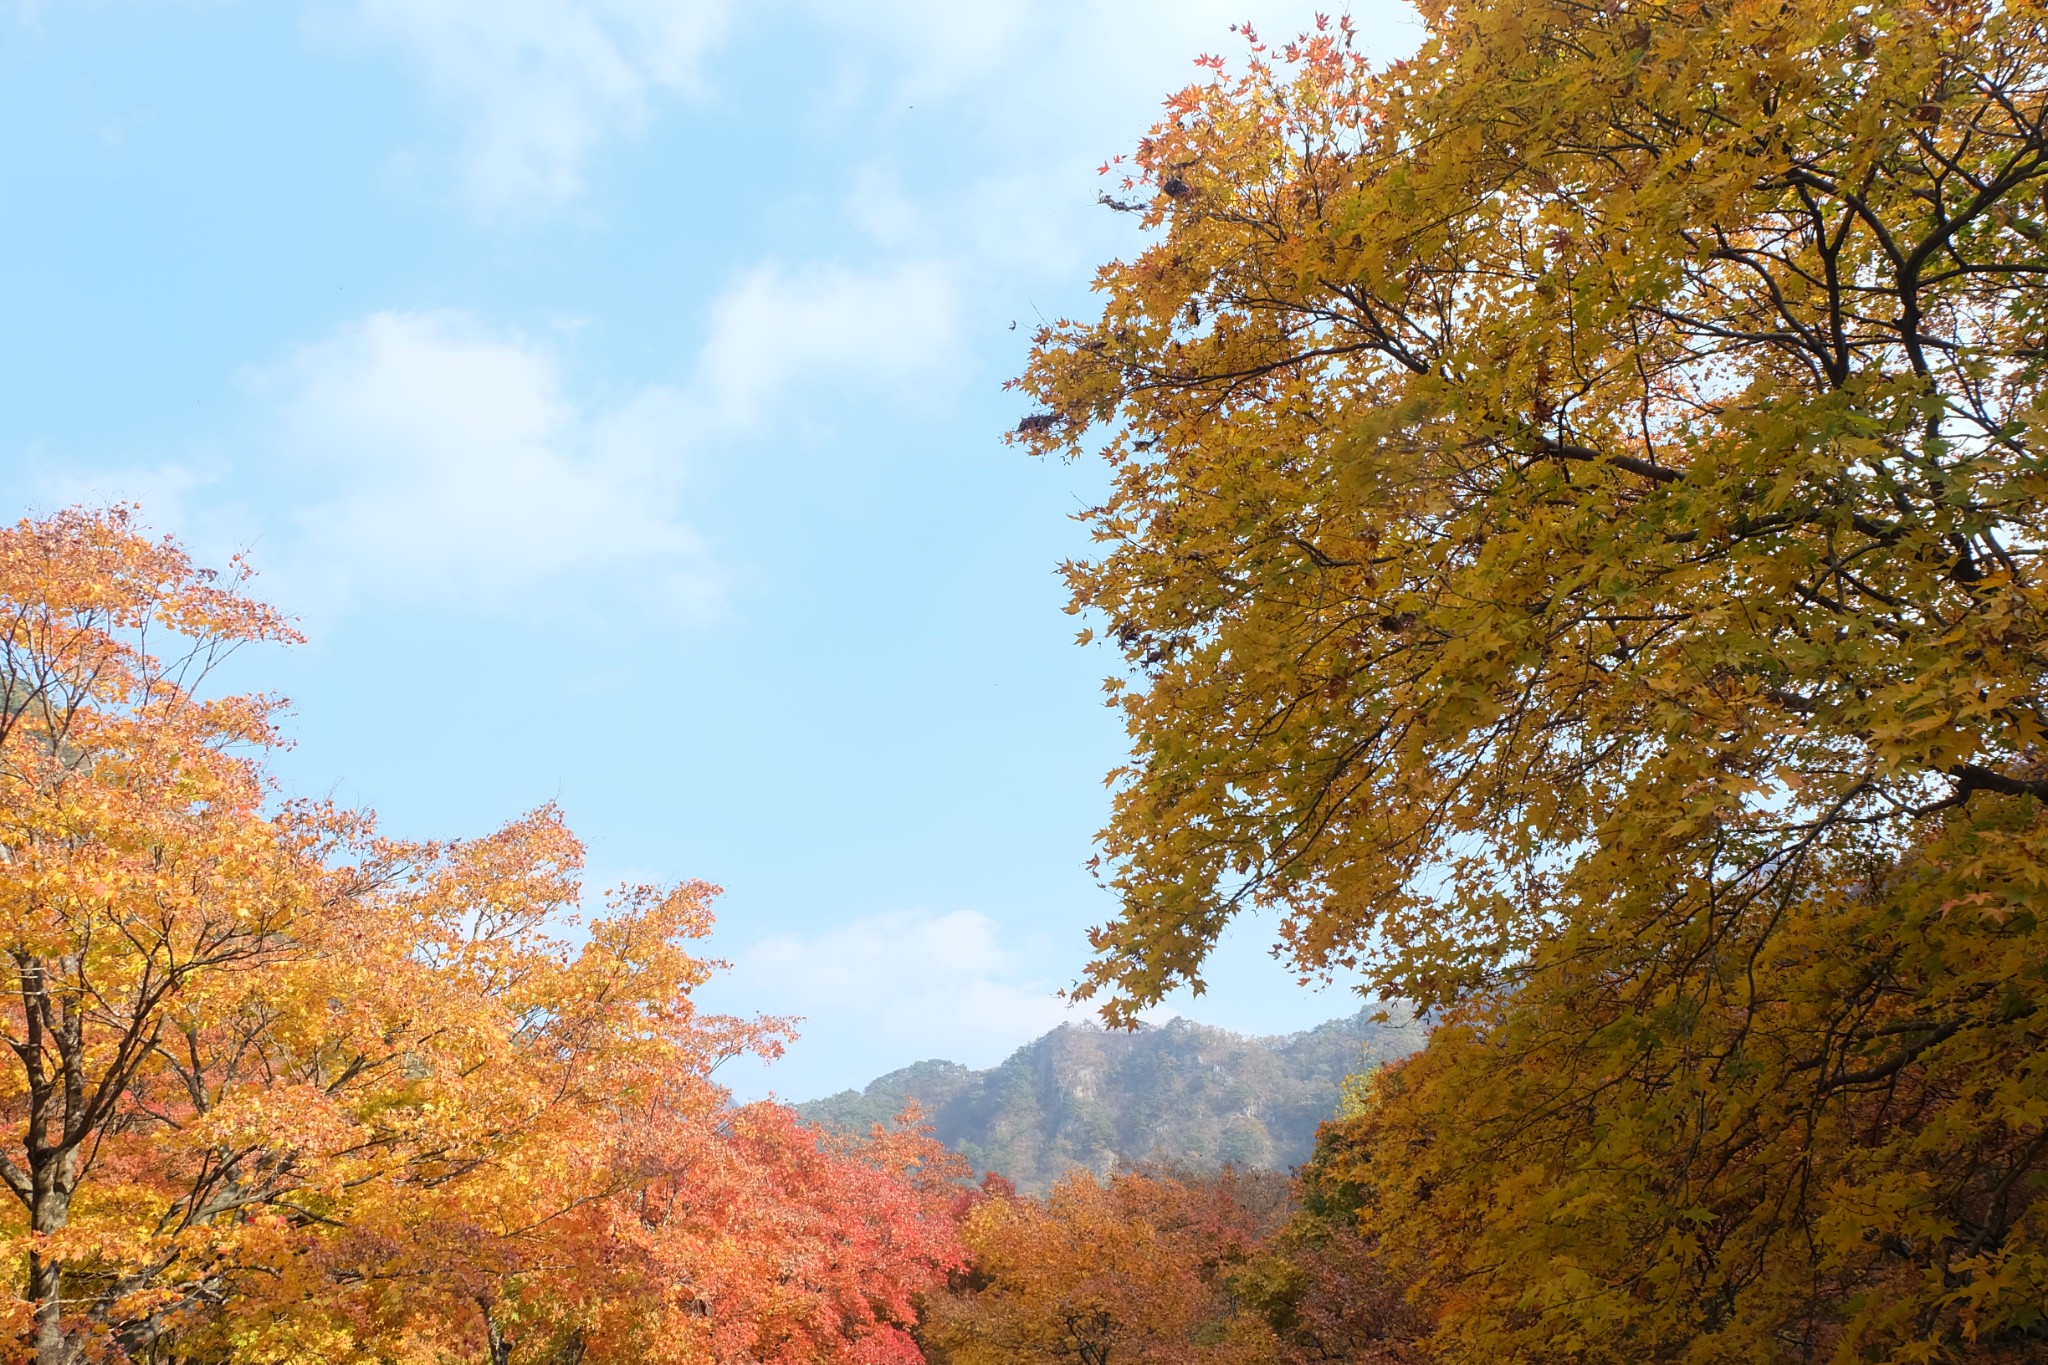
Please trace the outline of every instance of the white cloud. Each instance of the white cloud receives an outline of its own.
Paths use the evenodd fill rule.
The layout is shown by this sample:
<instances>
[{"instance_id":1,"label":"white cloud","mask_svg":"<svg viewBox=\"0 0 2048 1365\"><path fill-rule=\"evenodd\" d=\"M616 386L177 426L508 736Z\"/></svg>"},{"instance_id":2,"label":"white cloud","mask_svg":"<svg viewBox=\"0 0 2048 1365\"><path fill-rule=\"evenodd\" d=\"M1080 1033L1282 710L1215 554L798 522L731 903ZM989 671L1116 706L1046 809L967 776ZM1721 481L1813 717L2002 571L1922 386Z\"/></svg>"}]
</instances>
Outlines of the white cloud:
<instances>
[{"instance_id":1,"label":"white cloud","mask_svg":"<svg viewBox=\"0 0 2048 1365\"><path fill-rule=\"evenodd\" d=\"M1205 52L1236 58L1245 48L1231 27L1248 23L1268 42L1281 43L1313 24L1314 7L1290 0L981 0L808 0L816 21L844 31L851 51L875 48L893 76L893 88L909 99L961 96L973 104L976 116L1059 136L1137 114L1150 118L1164 95L1203 76L1191 63ZM1411 49L1419 30L1415 9L1405 0L1364 0L1349 7L1369 51L1393 52Z\"/></svg>"},{"instance_id":2,"label":"white cloud","mask_svg":"<svg viewBox=\"0 0 2048 1365\"><path fill-rule=\"evenodd\" d=\"M1016 55L1050 11L1060 8L1057 0L977 0L976 4L945 0L821 0L812 7L823 18L884 40L909 59L900 87L907 96L935 95L971 82L1009 56Z\"/></svg>"},{"instance_id":3,"label":"white cloud","mask_svg":"<svg viewBox=\"0 0 2048 1365\"><path fill-rule=\"evenodd\" d=\"M676 513L687 419L676 391L653 386L608 409L579 405L564 393L558 360L529 337L491 331L468 314L380 312L304 350L257 380L281 395L282 445L297 464L305 539L295 554L322 576L418 595L501 594L571 570L629 564L660 566L668 583L688 595L706 592L697 541Z\"/></svg>"},{"instance_id":4,"label":"white cloud","mask_svg":"<svg viewBox=\"0 0 2048 1365\"><path fill-rule=\"evenodd\" d=\"M578 570L634 568L685 608L704 610L716 600L716 576L680 505L689 459L711 441L761 424L787 395L842 383L903 388L930 380L949 356L954 301L942 270L915 261L875 275L826 266L756 269L739 278L709 309L709 337L683 384L648 386L609 406L580 401L569 392L554 348L458 311L376 312L251 377L276 403L277 435L300 535L269 555L304 592L367 588L409 596L498 598ZM193 481L180 470L140 478L163 503Z\"/></svg>"},{"instance_id":5,"label":"white cloud","mask_svg":"<svg viewBox=\"0 0 2048 1365\"><path fill-rule=\"evenodd\" d=\"M765 1083L799 1097L858 1084L911 1061L935 1057L986 1067L1065 1020L1082 1017L1055 996L1056 984L1034 976L1024 955L1002 942L1002 925L982 912L900 911L867 916L813 934L775 933L741 952L715 992L718 1003L750 1012L803 1015L798 1044L765 1077Z\"/></svg>"},{"instance_id":6,"label":"white cloud","mask_svg":"<svg viewBox=\"0 0 2048 1365\"><path fill-rule=\"evenodd\" d=\"M764 264L745 275L711 306L709 333L692 387L728 423L747 424L759 418L769 397L788 390L799 379L857 378L899 384L934 371L949 354L954 328L955 296L944 270L930 261L911 261L880 274L867 275L832 266L810 265L794 270Z\"/></svg>"},{"instance_id":7,"label":"white cloud","mask_svg":"<svg viewBox=\"0 0 2048 1365\"><path fill-rule=\"evenodd\" d=\"M656 92L689 87L699 58L718 36L724 20L724 0L356 0L355 20L373 36L398 44L419 64L432 87L463 110L471 125L463 176L472 198L488 206L564 199L581 188L583 158L600 139L639 127Z\"/></svg>"},{"instance_id":8,"label":"white cloud","mask_svg":"<svg viewBox=\"0 0 2048 1365\"><path fill-rule=\"evenodd\" d=\"M192 521L192 493L218 484L227 470L224 462L214 458L93 470L50 459L41 451L32 451L30 465L38 498L50 506L138 503L152 525L183 526Z\"/></svg>"},{"instance_id":9,"label":"white cloud","mask_svg":"<svg viewBox=\"0 0 2048 1365\"><path fill-rule=\"evenodd\" d=\"M1090 0L798 0L812 24L835 37L836 75L815 82L820 125L834 126L864 116L873 121L875 158L858 168L844 218L887 246L948 251L975 297L1013 295L1022 275L1065 281L1084 278L1090 264L1135 242L1132 223L1096 205L1095 194L1118 183L1094 174L1100 164L1132 151L1172 91L1212 77L1193 62L1205 52L1242 63L1244 23L1277 47L1314 22L1312 10L1297 0ZM1362 0L1352 7L1362 50L1382 60L1412 52L1422 30L1407 0ZM961 130L975 149L935 180L911 165L912 187L898 186L889 152L900 138L921 138L937 123Z\"/></svg>"},{"instance_id":10,"label":"white cloud","mask_svg":"<svg viewBox=\"0 0 2048 1365\"><path fill-rule=\"evenodd\" d=\"M721 1078L745 1097L773 1092L798 1101L856 1087L915 1061L937 1058L986 1069L1063 1022L1096 1027L1095 1001L1070 1004L1055 993L1078 973L1076 933L1020 947L1014 929L981 912L909 910L870 915L810 931L774 933L733 954L731 968L700 994L706 1008L734 1013L800 1017L797 1042L772 1066L740 1062ZM1180 1016L1254 1036L1290 1034L1360 1010L1355 975L1310 990L1297 985L1295 971L1270 956L1272 924L1257 917L1229 927L1204 969L1210 990L1199 996L1183 989L1143 1016L1155 1026Z\"/></svg>"}]
</instances>

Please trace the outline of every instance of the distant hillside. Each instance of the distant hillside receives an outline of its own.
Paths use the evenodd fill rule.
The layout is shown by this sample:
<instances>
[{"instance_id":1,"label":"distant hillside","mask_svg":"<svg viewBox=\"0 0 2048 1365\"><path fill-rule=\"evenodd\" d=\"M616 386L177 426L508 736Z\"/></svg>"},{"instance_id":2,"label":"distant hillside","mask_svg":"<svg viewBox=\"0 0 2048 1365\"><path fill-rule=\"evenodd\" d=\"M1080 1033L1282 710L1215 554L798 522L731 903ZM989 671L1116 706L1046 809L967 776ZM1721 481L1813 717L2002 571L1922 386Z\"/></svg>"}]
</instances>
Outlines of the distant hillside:
<instances>
[{"instance_id":1,"label":"distant hillside","mask_svg":"<svg viewBox=\"0 0 2048 1365\"><path fill-rule=\"evenodd\" d=\"M1335 1111L1343 1078L1419 1049L1425 1030L1415 1022L1372 1023L1370 1011L1284 1037L1253 1038L1182 1020L1128 1034L1068 1023L1027 1045L997 1067L979 1072L948 1061L923 1061L853 1089L797 1107L807 1118L832 1127L857 1130L891 1119L909 1099L919 1101L941 1140L982 1169L998 1170L1028 1192L1041 1192L1069 1168L1082 1165L1099 1173L1145 1160L1166 1159L1194 1166L1285 1170L1308 1158L1317 1125Z\"/></svg>"}]
</instances>

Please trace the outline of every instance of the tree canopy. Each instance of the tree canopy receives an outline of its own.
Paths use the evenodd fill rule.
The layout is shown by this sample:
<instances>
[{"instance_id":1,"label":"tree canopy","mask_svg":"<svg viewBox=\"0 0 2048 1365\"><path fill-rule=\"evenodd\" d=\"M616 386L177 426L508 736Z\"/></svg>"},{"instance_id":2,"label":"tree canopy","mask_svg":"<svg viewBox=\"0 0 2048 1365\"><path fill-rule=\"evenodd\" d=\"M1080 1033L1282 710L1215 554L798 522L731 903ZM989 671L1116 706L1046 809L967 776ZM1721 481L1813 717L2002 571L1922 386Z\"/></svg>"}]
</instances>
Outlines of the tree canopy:
<instances>
[{"instance_id":1,"label":"tree canopy","mask_svg":"<svg viewBox=\"0 0 2048 1365\"><path fill-rule=\"evenodd\" d=\"M483 1360L498 1365L618 1361L915 1362L913 1298L959 1263L950 1202L958 1164L920 1131L828 1138L777 1104L734 1105L712 1071L732 1054L779 1050L784 1024L702 1014L691 999L717 966L690 950L711 928L712 886L623 886L580 925L582 846L551 807L478 839L420 843L381 836L369 814L279 799L262 764L278 702L202 693L209 668L238 645L294 638L282 617L113 512L72 511L0 530L0 934L8 988L0 1000L0 1177L14 1197L0 1236L21 1290L5 1307L36 1365L112 1360L201 1363Z\"/></svg>"},{"instance_id":2,"label":"tree canopy","mask_svg":"<svg viewBox=\"0 0 2048 1365\"><path fill-rule=\"evenodd\" d=\"M1103 848L1123 909L1100 934L1088 982L1118 1019L1192 978L1226 920L1249 905L1275 908L1300 966L1358 965L1384 990L1437 1005L1484 986L1570 924L1627 933L1709 934L1805 861L1904 845L1923 816L2048 791L2043 773L2042 350L2045 33L2035 4L1705 0L1591 6L1566 0L1425 1L1422 51L1381 71L1353 52L1341 24L1274 52L1252 36L1248 69L1184 91L1142 145L1117 200L1156 235L1140 254L1101 271L1102 315L1045 329L1020 385L1042 405L1017 433L1035 451L1106 456L1115 485L1087 518L1103 550L1067 568L1076 606L1101 620L1135 674L1112 681L1134 741Z\"/></svg>"},{"instance_id":3,"label":"tree canopy","mask_svg":"<svg viewBox=\"0 0 2048 1365\"><path fill-rule=\"evenodd\" d=\"M1249 61L1175 97L1106 202L1150 231L1143 251L1100 272L1101 316L1042 330L1019 386L1039 403L1016 437L1039 453L1106 457L1112 491L1086 515L1100 552L1067 567L1075 611L1092 613L1129 664L1108 686L1131 732L1100 864L1122 900L1080 988L1122 1022L1199 973L1226 922L1254 907L1279 914L1282 946L1304 973L1356 967L1373 990L1435 1011L1428 1049L1365 1086L1359 1112L1326 1133L1309 1189L1427 1316L1433 1358L1477 1362L2032 1359L2048 1331L2048 609L2043 377L2048 271L2048 28L2038 4L1990 2L1423 0L1427 36L1415 58L1375 69L1337 23L1275 50L1248 32Z\"/></svg>"},{"instance_id":4,"label":"tree canopy","mask_svg":"<svg viewBox=\"0 0 2048 1365\"><path fill-rule=\"evenodd\" d=\"M1262 1319L1239 1312L1229 1285L1233 1273L1253 1257L1263 1233L1260 1204L1269 1217L1274 1201L1256 1197L1276 1178L1242 1180L1233 1173L1197 1180L1166 1172L1124 1171L1101 1182L1087 1170L1075 1170L1037 1201L993 1183L963 1219L963 1239L972 1256L971 1272L935 1301L922 1335L941 1365L1139 1365L1273 1365L1271 1335Z\"/></svg>"}]
</instances>

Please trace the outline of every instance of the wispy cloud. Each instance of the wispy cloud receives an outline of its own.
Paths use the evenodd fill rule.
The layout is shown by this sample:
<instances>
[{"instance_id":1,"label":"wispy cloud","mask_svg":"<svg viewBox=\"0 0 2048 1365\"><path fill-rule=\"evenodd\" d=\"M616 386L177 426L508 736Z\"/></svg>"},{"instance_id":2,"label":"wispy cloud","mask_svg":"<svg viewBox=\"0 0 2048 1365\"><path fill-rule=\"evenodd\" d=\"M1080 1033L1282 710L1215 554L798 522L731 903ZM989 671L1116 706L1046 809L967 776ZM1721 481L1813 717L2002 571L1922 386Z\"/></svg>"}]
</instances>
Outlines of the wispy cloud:
<instances>
[{"instance_id":1,"label":"wispy cloud","mask_svg":"<svg viewBox=\"0 0 2048 1365\"><path fill-rule=\"evenodd\" d=\"M371 591L383 596L492 601L579 572L627 569L691 610L706 610L718 599L718 574L684 507L689 471L719 441L772 423L785 395L852 383L866 390L915 387L943 370L953 325L952 293L938 267L914 262L869 275L835 266L761 267L741 276L709 306L706 344L673 384L653 383L610 403L587 402L572 391L553 340L494 327L469 312L375 312L249 375L273 411L272 430L294 530L275 553L284 575L327 596ZM170 497L203 490L181 470L125 478Z\"/></svg>"},{"instance_id":2,"label":"wispy cloud","mask_svg":"<svg viewBox=\"0 0 2048 1365\"><path fill-rule=\"evenodd\" d=\"M862 917L811 934L781 933L764 938L739 954L718 992L766 1013L803 1015L799 1040L788 1058L767 1073L766 1082L796 1096L842 1084L848 1076L871 1076L920 1058L941 1057L977 1066L991 1065L1024 1043L1076 1015L1055 995L1056 983L1036 977L1025 954L1004 939L1002 925L979 911L899 911Z\"/></svg>"},{"instance_id":3,"label":"wispy cloud","mask_svg":"<svg viewBox=\"0 0 2048 1365\"><path fill-rule=\"evenodd\" d=\"M77 504L98 505L133 503L140 505L155 525L190 527L198 497L218 484L229 469L224 461L212 456L92 469L80 468L62 461L40 458L44 452L32 451L28 462L38 509Z\"/></svg>"},{"instance_id":4,"label":"wispy cloud","mask_svg":"<svg viewBox=\"0 0 2048 1365\"><path fill-rule=\"evenodd\" d=\"M296 469L300 568L357 587L435 598L455 594L500 596L571 570L655 564L685 595L703 596L710 584L694 566L702 551L678 509L687 421L680 393L654 385L609 408L579 403L566 394L557 355L535 339L490 328L468 313L375 313L254 376L277 399L280 445Z\"/></svg>"},{"instance_id":5,"label":"wispy cloud","mask_svg":"<svg viewBox=\"0 0 2048 1365\"><path fill-rule=\"evenodd\" d=\"M710 331L698 364L693 387L726 423L745 425L758 420L769 397L788 390L797 380L865 379L896 385L936 371L948 357L955 324L955 298L945 271L929 261L910 261L877 273L863 273L832 265L812 264L792 269L773 265L758 266L735 282L710 307Z\"/></svg>"},{"instance_id":6,"label":"wispy cloud","mask_svg":"<svg viewBox=\"0 0 2048 1365\"><path fill-rule=\"evenodd\" d=\"M853 81L910 100L970 98L974 120L1019 132L1040 145L1079 133L1091 141L1090 154L1117 150L1094 142L1103 129L1125 124L1118 141L1135 134L1161 94L1195 76L1188 62L1199 51L1231 48L1230 23L1249 19L1280 32L1306 18L1289 0L975 0L765 0L739 12L725 0L330 0L321 28L340 28L401 50L435 92L456 110L466 129L460 179L471 200L487 208L562 202L582 189L586 157L605 140L643 127L661 94L694 90L707 54L736 26L807 25L840 35L842 59L868 71ZM1378 29L1412 23L1410 7L1391 2L1367 16Z\"/></svg>"},{"instance_id":7,"label":"wispy cloud","mask_svg":"<svg viewBox=\"0 0 2048 1365\"><path fill-rule=\"evenodd\" d=\"M886 243L947 250L994 293L1020 274L1070 279L1131 241L1131 224L1095 205L1095 193L1118 185L1093 173L1100 164L1133 149L1171 92L1211 76L1193 64L1203 53L1241 58L1247 25L1265 40L1286 41L1314 19L1294 0L1008 0L797 0L817 28L835 35L835 78L818 82L822 123L870 118L878 159L859 170L846 219ZM887 157L898 136L939 119L967 130L978 155L940 178L911 174L912 186L896 184ZM1421 32L1415 10L1403 0L1355 6L1363 49L1387 58L1411 51Z\"/></svg>"},{"instance_id":8,"label":"wispy cloud","mask_svg":"<svg viewBox=\"0 0 2048 1365\"><path fill-rule=\"evenodd\" d=\"M462 161L463 182L472 199L486 207L561 201L581 189L585 156L602 139L640 126L656 93L690 87L700 58L723 30L724 0L355 0L354 19L370 36L396 44L418 65L433 88L458 108L469 129Z\"/></svg>"},{"instance_id":9,"label":"wispy cloud","mask_svg":"<svg viewBox=\"0 0 2048 1365\"><path fill-rule=\"evenodd\" d=\"M1163 95L1201 75L1190 62L1205 51L1235 56L1242 44L1231 28L1249 24L1264 38L1285 40L1313 21L1311 11L1294 0L983 0L807 0L815 21L846 33L849 51L880 59L891 88L908 96L965 97L982 120L1012 120L1058 137L1134 111L1151 112ZM1358 9L1370 43L1379 33L1414 25L1416 12L1403 0L1383 0Z\"/></svg>"}]
</instances>

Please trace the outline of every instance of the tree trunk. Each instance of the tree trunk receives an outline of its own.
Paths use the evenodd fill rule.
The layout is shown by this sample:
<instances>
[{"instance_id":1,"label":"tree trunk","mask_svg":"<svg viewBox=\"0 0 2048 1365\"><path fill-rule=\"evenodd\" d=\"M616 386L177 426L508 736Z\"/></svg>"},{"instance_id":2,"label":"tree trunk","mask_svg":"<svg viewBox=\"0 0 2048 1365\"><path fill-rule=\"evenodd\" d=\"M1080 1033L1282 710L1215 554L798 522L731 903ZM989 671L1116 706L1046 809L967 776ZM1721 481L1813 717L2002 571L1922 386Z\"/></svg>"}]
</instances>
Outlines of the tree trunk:
<instances>
[{"instance_id":1,"label":"tree trunk","mask_svg":"<svg viewBox=\"0 0 2048 1365\"><path fill-rule=\"evenodd\" d=\"M34 1306L32 1339L36 1365L73 1365L78 1352L63 1330L62 1262L31 1248L28 1272L28 1299ZM46 1234L61 1231L67 1226L71 1192L67 1180L59 1187L46 1190L35 1202L31 1220L31 1233ZM53 1174L67 1175L73 1163L67 1152Z\"/></svg>"},{"instance_id":2,"label":"tree trunk","mask_svg":"<svg viewBox=\"0 0 2048 1365\"><path fill-rule=\"evenodd\" d=\"M505 1337L495 1318L492 1301L487 1297L478 1300L486 1330L487 1365L510 1365L512 1348L511 1344Z\"/></svg>"}]
</instances>

